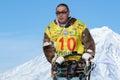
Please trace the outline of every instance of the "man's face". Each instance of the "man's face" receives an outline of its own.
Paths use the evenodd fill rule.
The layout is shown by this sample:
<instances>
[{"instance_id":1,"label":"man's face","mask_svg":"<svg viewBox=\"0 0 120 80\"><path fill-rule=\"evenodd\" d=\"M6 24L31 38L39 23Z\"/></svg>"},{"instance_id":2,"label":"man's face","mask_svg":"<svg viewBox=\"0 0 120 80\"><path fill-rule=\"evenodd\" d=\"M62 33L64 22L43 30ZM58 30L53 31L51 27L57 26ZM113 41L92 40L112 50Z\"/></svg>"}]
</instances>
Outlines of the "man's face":
<instances>
[{"instance_id":1,"label":"man's face","mask_svg":"<svg viewBox=\"0 0 120 80\"><path fill-rule=\"evenodd\" d=\"M56 14L57 18L60 23L61 24L65 24L67 21L69 14L69 12L65 6L59 6L56 10Z\"/></svg>"}]
</instances>

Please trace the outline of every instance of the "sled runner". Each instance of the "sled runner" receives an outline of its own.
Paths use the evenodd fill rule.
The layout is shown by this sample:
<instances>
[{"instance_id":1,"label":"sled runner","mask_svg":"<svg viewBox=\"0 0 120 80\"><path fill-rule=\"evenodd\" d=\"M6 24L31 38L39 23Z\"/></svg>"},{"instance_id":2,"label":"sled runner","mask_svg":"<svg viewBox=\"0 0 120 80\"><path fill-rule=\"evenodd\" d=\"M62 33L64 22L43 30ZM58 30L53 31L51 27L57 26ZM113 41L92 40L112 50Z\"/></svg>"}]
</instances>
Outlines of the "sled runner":
<instances>
[{"instance_id":1,"label":"sled runner","mask_svg":"<svg viewBox=\"0 0 120 80\"><path fill-rule=\"evenodd\" d=\"M83 59L78 60L80 61L71 60L63 62L61 65L57 64L56 63L52 65L52 70L53 80L90 80L90 75L91 71L95 68L95 64L93 62L89 61L88 60L89 65L87 65L86 61ZM64 56L66 57L71 56L71 55L66 55L68 56ZM73 56L73 53L72 55ZM74 55L75 57L75 54ZM77 55L78 57L78 54Z\"/></svg>"}]
</instances>

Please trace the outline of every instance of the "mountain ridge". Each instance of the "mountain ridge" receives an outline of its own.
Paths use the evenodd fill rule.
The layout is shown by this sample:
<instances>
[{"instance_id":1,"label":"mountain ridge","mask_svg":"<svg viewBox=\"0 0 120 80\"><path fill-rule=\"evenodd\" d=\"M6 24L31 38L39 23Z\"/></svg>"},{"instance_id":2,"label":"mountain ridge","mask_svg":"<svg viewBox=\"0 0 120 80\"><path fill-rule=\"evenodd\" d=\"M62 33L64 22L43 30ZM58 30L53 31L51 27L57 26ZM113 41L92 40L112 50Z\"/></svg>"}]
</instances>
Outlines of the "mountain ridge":
<instances>
[{"instance_id":1,"label":"mountain ridge","mask_svg":"<svg viewBox=\"0 0 120 80\"><path fill-rule=\"evenodd\" d=\"M96 65L96 67L92 73L91 76L91 80L100 80L104 79L109 80L120 80L120 76L119 78L120 72L120 67L119 69L120 63L120 45L120 35L114 32L110 29L107 27L106 26L99 28L95 28L91 30L90 31L95 41L96 47L96 52L95 57L93 61ZM51 80L51 74L50 76L51 70L51 66L49 62L46 59L44 55L40 55L42 56L37 56L36 58L25 63L24 64L17 67L16 68L6 72L0 74L0 80L28 80L26 79L33 80Z\"/></svg>"}]
</instances>

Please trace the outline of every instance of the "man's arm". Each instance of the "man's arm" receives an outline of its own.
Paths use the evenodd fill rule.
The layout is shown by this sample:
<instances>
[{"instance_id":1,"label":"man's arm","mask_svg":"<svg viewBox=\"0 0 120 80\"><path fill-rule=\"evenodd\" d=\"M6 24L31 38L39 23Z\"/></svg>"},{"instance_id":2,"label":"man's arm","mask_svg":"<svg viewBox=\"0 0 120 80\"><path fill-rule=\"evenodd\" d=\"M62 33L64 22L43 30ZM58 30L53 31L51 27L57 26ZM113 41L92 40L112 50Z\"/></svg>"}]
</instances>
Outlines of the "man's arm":
<instances>
[{"instance_id":1,"label":"man's arm","mask_svg":"<svg viewBox=\"0 0 120 80\"><path fill-rule=\"evenodd\" d=\"M82 42L85 48L85 53L90 53L94 58L95 52L95 43L88 29L87 28L83 31L82 36Z\"/></svg>"},{"instance_id":2,"label":"man's arm","mask_svg":"<svg viewBox=\"0 0 120 80\"><path fill-rule=\"evenodd\" d=\"M54 42L51 41L51 40L46 33L44 33L43 46L43 50L46 57L49 62L51 63L53 58L55 57L55 50L56 50L54 46Z\"/></svg>"}]
</instances>

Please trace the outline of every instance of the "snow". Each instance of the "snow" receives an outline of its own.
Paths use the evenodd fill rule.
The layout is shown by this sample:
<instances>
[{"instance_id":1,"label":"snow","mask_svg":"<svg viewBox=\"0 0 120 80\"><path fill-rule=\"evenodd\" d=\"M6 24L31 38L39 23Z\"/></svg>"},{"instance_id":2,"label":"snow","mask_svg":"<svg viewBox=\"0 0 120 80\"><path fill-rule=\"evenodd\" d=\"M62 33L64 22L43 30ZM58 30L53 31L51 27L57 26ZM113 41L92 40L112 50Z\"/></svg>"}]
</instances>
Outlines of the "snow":
<instances>
[{"instance_id":1,"label":"snow","mask_svg":"<svg viewBox=\"0 0 120 80\"><path fill-rule=\"evenodd\" d=\"M91 33L94 38L96 45L96 53L94 61L95 62L97 66L93 72L92 73L92 80L103 80L101 79L110 80L120 80L119 73L120 75L120 66L119 68L120 64L120 53L119 55L120 51L119 52L120 48L120 35L119 35L111 30L107 27L101 27L103 28L98 28L91 30Z\"/></svg>"},{"instance_id":2,"label":"snow","mask_svg":"<svg viewBox=\"0 0 120 80\"><path fill-rule=\"evenodd\" d=\"M92 71L91 76L91 80L120 80L120 66L119 68L120 64L120 35L116 33L107 27L105 26L100 28L95 28L91 30L90 31L95 41L96 47L96 52L95 57L93 61L96 65L96 68ZM34 59L29 61L9 71L2 73L0 73L0 80L52 80L51 77L51 64L48 62L47 61L44 55L40 55L42 56L38 56Z\"/></svg>"}]
</instances>

